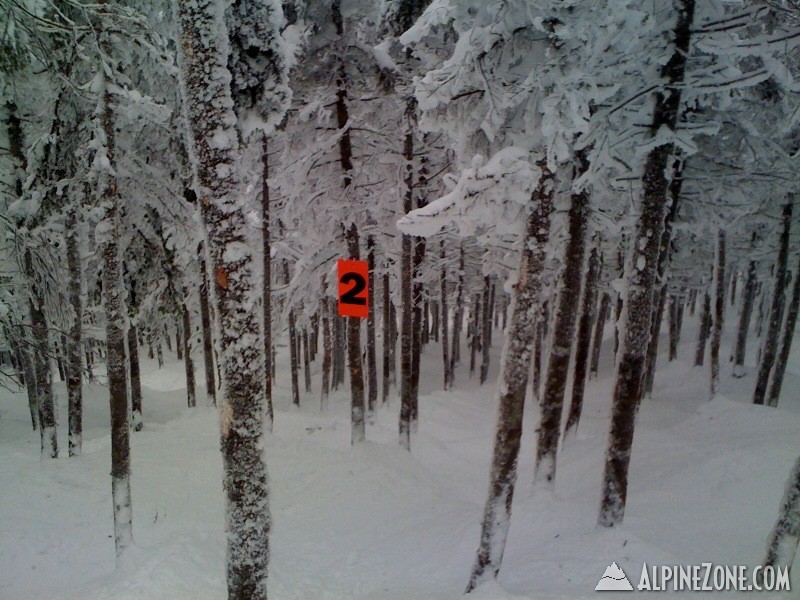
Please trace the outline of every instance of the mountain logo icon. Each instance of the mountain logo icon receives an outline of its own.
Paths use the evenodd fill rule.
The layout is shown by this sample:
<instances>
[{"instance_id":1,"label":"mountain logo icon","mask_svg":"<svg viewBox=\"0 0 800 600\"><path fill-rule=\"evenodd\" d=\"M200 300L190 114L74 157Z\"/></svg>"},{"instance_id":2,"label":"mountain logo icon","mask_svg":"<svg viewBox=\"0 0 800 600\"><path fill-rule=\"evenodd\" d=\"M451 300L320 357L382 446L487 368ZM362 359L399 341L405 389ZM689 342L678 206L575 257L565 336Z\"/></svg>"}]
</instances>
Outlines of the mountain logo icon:
<instances>
[{"instance_id":1,"label":"mountain logo icon","mask_svg":"<svg viewBox=\"0 0 800 600\"><path fill-rule=\"evenodd\" d=\"M612 564L606 568L603 575L595 588L595 591L633 591L633 587L620 567L614 561Z\"/></svg>"}]
</instances>

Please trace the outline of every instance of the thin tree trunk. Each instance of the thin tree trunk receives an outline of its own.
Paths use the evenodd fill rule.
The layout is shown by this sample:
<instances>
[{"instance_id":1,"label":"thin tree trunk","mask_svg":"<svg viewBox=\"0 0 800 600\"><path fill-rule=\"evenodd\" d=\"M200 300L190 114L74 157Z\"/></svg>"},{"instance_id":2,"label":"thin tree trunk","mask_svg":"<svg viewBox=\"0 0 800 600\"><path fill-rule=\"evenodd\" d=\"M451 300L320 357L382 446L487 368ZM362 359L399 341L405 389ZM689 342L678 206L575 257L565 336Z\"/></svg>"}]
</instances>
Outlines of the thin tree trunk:
<instances>
[{"instance_id":1,"label":"thin tree trunk","mask_svg":"<svg viewBox=\"0 0 800 600\"><path fill-rule=\"evenodd\" d=\"M176 340L175 338L176 347L176 356L178 360L184 360L184 346L183 339L184 335L183 328L176 314L175 319L175 332Z\"/></svg>"},{"instance_id":2,"label":"thin tree trunk","mask_svg":"<svg viewBox=\"0 0 800 600\"><path fill-rule=\"evenodd\" d=\"M525 393L529 379L532 345L536 324L538 308L541 302L546 245L549 237L550 219L554 188L554 177L548 172L545 161L540 161L543 174L532 199L533 209L528 218L522 249L518 280L511 303L511 318L502 356L500 380L498 384L499 396L499 408L488 494L482 518L480 543L466 591L470 592L479 584L491 578L496 578L501 566L510 522L513 495L516 481L518 457L521 441Z\"/></svg>"},{"instance_id":3,"label":"thin tree trunk","mask_svg":"<svg viewBox=\"0 0 800 600\"><path fill-rule=\"evenodd\" d=\"M720 371L719 358L722 330L724 318L725 300L726 237L723 229L718 229L715 271L715 302L712 325L710 349L711 372L710 385L710 395L713 399L716 395L719 385Z\"/></svg>"},{"instance_id":4,"label":"thin tree trunk","mask_svg":"<svg viewBox=\"0 0 800 600\"><path fill-rule=\"evenodd\" d=\"M600 261L598 248L594 247L590 253L580 312L580 318L576 342L575 359L572 393L570 407L564 433L564 438L577 430L582 412L585 386L587 375L587 365L589 356L594 313L597 303L597 285L600 268Z\"/></svg>"},{"instance_id":5,"label":"thin tree trunk","mask_svg":"<svg viewBox=\"0 0 800 600\"><path fill-rule=\"evenodd\" d=\"M204 244L201 243L198 249L201 280L199 289L201 322L204 359L205 382L209 405L216 406L216 386L214 370L213 341L210 309L209 302L209 286ZM267 397L271 400L271 395Z\"/></svg>"},{"instance_id":6,"label":"thin tree trunk","mask_svg":"<svg viewBox=\"0 0 800 600\"><path fill-rule=\"evenodd\" d=\"M350 317L347 320L347 345L351 392L351 446L365 441L365 409L364 386L360 340L360 318ZM347 233L348 251L350 259L359 261L360 255L358 230L355 223L352 223Z\"/></svg>"},{"instance_id":7,"label":"thin tree trunk","mask_svg":"<svg viewBox=\"0 0 800 600\"><path fill-rule=\"evenodd\" d=\"M711 297L707 290L704 294L704 299L701 316L695 360L695 366L703 366L707 344L711 326Z\"/></svg>"},{"instance_id":8,"label":"thin tree trunk","mask_svg":"<svg viewBox=\"0 0 800 600\"><path fill-rule=\"evenodd\" d=\"M451 389L453 380L452 375L449 348L449 333L447 293L447 272L445 264L446 254L445 243L443 239L440 243L440 257L442 263L440 277L440 320L443 364L443 390Z\"/></svg>"},{"instance_id":9,"label":"thin tree trunk","mask_svg":"<svg viewBox=\"0 0 800 600\"><path fill-rule=\"evenodd\" d=\"M474 374L476 363L476 358L480 345L481 311L481 298L479 294L473 295L472 308L471 323L469 327L470 336L470 369L469 367L470 378Z\"/></svg>"},{"instance_id":10,"label":"thin tree trunk","mask_svg":"<svg viewBox=\"0 0 800 600\"><path fill-rule=\"evenodd\" d=\"M306 394L311 392L310 354L309 339L308 329L304 326L302 333L303 358L304 364L304 381Z\"/></svg>"},{"instance_id":11,"label":"thin tree trunk","mask_svg":"<svg viewBox=\"0 0 800 600\"><path fill-rule=\"evenodd\" d=\"M185 286L183 289L184 301L181 306L182 310L183 348L184 363L187 385L187 404L189 408L196 407L196 391L194 370L194 366L191 354L192 347L191 342L191 323L189 310L186 301L189 297L189 291Z\"/></svg>"},{"instance_id":12,"label":"thin tree trunk","mask_svg":"<svg viewBox=\"0 0 800 600\"><path fill-rule=\"evenodd\" d=\"M410 452L413 408L413 355L414 333L412 278L413 273L412 256L412 236L403 233L401 243L401 270L400 274L402 315L401 328L401 377L400 388L401 404L399 422L399 444ZM414 98L409 98L406 103L404 149L403 153L405 161L405 189L403 199L403 211L406 215L413 209L413 158L414 144L412 123L415 107Z\"/></svg>"},{"instance_id":13,"label":"thin tree trunk","mask_svg":"<svg viewBox=\"0 0 800 600\"><path fill-rule=\"evenodd\" d=\"M465 265L465 255L463 243L459 246L459 264L455 295L455 303L453 311L454 317L450 364L451 384L454 382L455 372L455 366L460 362L460 342L464 316L463 296Z\"/></svg>"},{"instance_id":14,"label":"thin tree trunk","mask_svg":"<svg viewBox=\"0 0 800 600\"><path fill-rule=\"evenodd\" d=\"M603 478L603 490L598 520L600 526L611 527L622 523L626 504L629 462L633 439L636 413L642 397L642 376L644 371L649 331L654 308L653 304L660 242L664 228L669 184L665 174L674 149L673 144L667 143L649 150L644 166L642 204L637 226L636 237L631 245L633 256L627 279L625 330L621 346L613 397L612 417ZM684 77L695 5L693 0L677 0L678 14L674 35L675 51L661 70L665 80L665 90L657 94L652 125L650 131L653 136L664 127L675 130L681 99L681 87Z\"/></svg>"},{"instance_id":15,"label":"thin tree trunk","mask_svg":"<svg viewBox=\"0 0 800 600\"><path fill-rule=\"evenodd\" d=\"M296 320L295 318L294 309L290 309L288 318L289 338L291 373L292 397L293 405L300 406L299 381L299 358L297 348Z\"/></svg>"},{"instance_id":16,"label":"thin tree trunk","mask_svg":"<svg viewBox=\"0 0 800 600\"><path fill-rule=\"evenodd\" d=\"M572 194L568 218L568 240L565 255L565 264L561 276L561 285L555 306L556 320L540 406L540 418L534 474L534 485L554 486L557 469L557 453L561 430L562 414L572 348L578 311L585 252L589 210L589 191L584 189ZM587 150L580 150L575 155L577 165L576 179L588 171Z\"/></svg>"},{"instance_id":17,"label":"thin tree trunk","mask_svg":"<svg viewBox=\"0 0 800 600\"><path fill-rule=\"evenodd\" d=\"M128 328L128 354L129 370L131 390L131 425L134 431L139 431L143 428L142 405L142 401L143 397L141 383L138 341L138 334L136 325L132 324Z\"/></svg>"},{"instance_id":18,"label":"thin tree trunk","mask_svg":"<svg viewBox=\"0 0 800 600\"><path fill-rule=\"evenodd\" d=\"M382 326L383 330L382 341L383 356L382 371L382 403L386 404L388 400L391 383L391 374L392 346L394 342L391 304L389 272L383 274L383 319Z\"/></svg>"},{"instance_id":19,"label":"thin tree trunk","mask_svg":"<svg viewBox=\"0 0 800 600\"><path fill-rule=\"evenodd\" d=\"M266 419L266 427L268 431L272 432L274 420L273 395L273 376L272 361L273 351L272 328L272 302L271 285L272 281L270 192L269 183L269 169L268 136L264 133L262 139L262 194L261 198L262 220L262 266L263 270L262 283L263 329L265 358L267 363L264 373L266 406L267 410ZM307 385L307 389L311 386Z\"/></svg>"},{"instance_id":20,"label":"thin tree trunk","mask_svg":"<svg viewBox=\"0 0 800 600\"><path fill-rule=\"evenodd\" d=\"M321 410L326 410L328 404L331 373L332 349L332 333L330 325L331 316L333 312L332 301L326 294L326 277L323 275L321 286L323 296L321 300L323 353L320 405Z\"/></svg>"},{"instance_id":21,"label":"thin tree trunk","mask_svg":"<svg viewBox=\"0 0 800 600\"><path fill-rule=\"evenodd\" d=\"M375 291L375 244L373 235L368 235L366 240L367 248L368 274L368 288L372 297L368 305L367 332L367 370L368 388L367 413L370 419L374 418L378 397L377 354L376 338Z\"/></svg>"},{"instance_id":22,"label":"thin tree trunk","mask_svg":"<svg viewBox=\"0 0 800 600\"><path fill-rule=\"evenodd\" d=\"M482 325L482 338L483 342L482 349L482 360L480 372L480 384L483 385L487 381L490 362L491 331L492 327L492 295L490 278L487 275L484 279L483 301L484 307Z\"/></svg>"},{"instance_id":23,"label":"thin tree trunk","mask_svg":"<svg viewBox=\"0 0 800 600\"><path fill-rule=\"evenodd\" d=\"M598 376L600 352L601 351L604 329L610 311L611 301L611 297L607 292L603 292L600 302L597 319L596 318L593 336L590 369L590 374L596 378Z\"/></svg>"},{"instance_id":24,"label":"thin tree trunk","mask_svg":"<svg viewBox=\"0 0 800 600\"><path fill-rule=\"evenodd\" d=\"M748 267L748 271L743 290L742 306L740 316L737 333L737 340L735 350L733 376L741 379L745 374L744 366L745 360L748 332L749 332L755 298L757 278L755 261L751 260Z\"/></svg>"},{"instance_id":25,"label":"thin tree trunk","mask_svg":"<svg viewBox=\"0 0 800 600\"><path fill-rule=\"evenodd\" d=\"M777 407L791 349L792 342L800 306L800 265L798 265L798 269L795 275L791 299L788 308L785 320L780 350L775 363L771 384L766 398L768 406Z\"/></svg>"},{"instance_id":26,"label":"thin tree trunk","mask_svg":"<svg viewBox=\"0 0 800 600\"><path fill-rule=\"evenodd\" d=\"M778 257L776 265L776 279L769 316L769 326L763 346L763 354L757 377L753 402L757 404L764 404L770 375L775 361L778 349L778 340L783 317L787 276L788 253L793 202L792 198L783 207L783 229L780 240Z\"/></svg>"},{"instance_id":27,"label":"thin tree trunk","mask_svg":"<svg viewBox=\"0 0 800 600\"><path fill-rule=\"evenodd\" d=\"M68 291L70 305L73 313L66 347L67 357L68 428L68 456L80 456L82 452L82 364L81 348L83 344L82 327L83 309L81 283L81 264L80 257L77 207L73 206L68 211L65 225L66 235L66 252L68 275Z\"/></svg>"}]
</instances>

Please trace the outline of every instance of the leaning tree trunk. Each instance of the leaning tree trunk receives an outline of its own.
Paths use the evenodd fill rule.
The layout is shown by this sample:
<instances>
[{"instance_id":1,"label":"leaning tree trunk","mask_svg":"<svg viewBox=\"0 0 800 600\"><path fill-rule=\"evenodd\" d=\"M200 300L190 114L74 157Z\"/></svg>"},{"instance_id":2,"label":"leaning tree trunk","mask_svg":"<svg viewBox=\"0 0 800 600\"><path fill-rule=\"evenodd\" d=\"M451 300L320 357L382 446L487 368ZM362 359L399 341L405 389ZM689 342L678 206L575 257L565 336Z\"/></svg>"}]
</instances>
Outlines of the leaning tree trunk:
<instances>
[{"instance_id":1,"label":"leaning tree trunk","mask_svg":"<svg viewBox=\"0 0 800 600\"><path fill-rule=\"evenodd\" d=\"M575 361L571 402L564 434L565 440L570 433L574 433L577 429L582 412L585 384L587 377L587 366L590 348L594 312L597 302L597 282L599 277L600 267L599 251L595 246L590 254L581 307L581 313L576 343Z\"/></svg>"},{"instance_id":2,"label":"leaning tree trunk","mask_svg":"<svg viewBox=\"0 0 800 600\"><path fill-rule=\"evenodd\" d=\"M77 207L73 206L68 209L65 226L66 236L66 255L67 261L69 302L73 313L66 346L67 368L68 419L68 456L80 456L82 452L82 356L81 349L83 344L82 327L83 309L81 287L81 262L80 257Z\"/></svg>"},{"instance_id":3,"label":"leaning tree trunk","mask_svg":"<svg viewBox=\"0 0 800 600\"><path fill-rule=\"evenodd\" d=\"M755 261L751 260L748 267L747 275L742 293L742 304L737 333L737 339L734 358L734 366L733 373L734 377L740 378L745 375L744 368L747 340L754 305L757 280L756 267Z\"/></svg>"},{"instance_id":4,"label":"leaning tree trunk","mask_svg":"<svg viewBox=\"0 0 800 600\"><path fill-rule=\"evenodd\" d=\"M124 293L122 288L119 243L121 230L116 181L112 172L106 172L100 188L100 199L105 208L105 241L102 247L102 290L106 319L106 355L111 421L111 460L112 494L114 510L114 534L116 553L119 557L132 542L132 510L130 484L130 467L129 414L126 371ZM99 117L105 140L106 157L109 165L114 165L115 135L114 117L110 93L104 80L104 87L101 91Z\"/></svg>"},{"instance_id":5,"label":"leaning tree trunk","mask_svg":"<svg viewBox=\"0 0 800 600\"><path fill-rule=\"evenodd\" d=\"M38 420L39 424L41 453L42 457L58 458L58 452L56 403L53 388L51 366L51 353L49 345L49 337L44 306L44 294L33 270L33 264L32 253L30 249L25 250L25 266L29 284L30 293L29 306L33 338L32 361L34 365Z\"/></svg>"},{"instance_id":6,"label":"leaning tree trunk","mask_svg":"<svg viewBox=\"0 0 800 600\"><path fill-rule=\"evenodd\" d=\"M221 447L223 459L226 512L228 598L240 600L264 600L267 596L270 519L268 477L264 456L265 418L267 406L264 384L265 363L261 316L252 309L261 294L258 288L256 258L248 242L247 209L240 197L242 190L237 174L239 158L235 144L214 144L217 138L236 139L225 52L223 13L213 0L177 3L180 39L178 44L184 107L191 134L187 136L198 193L208 236L215 283L214 294L222 379L220 402Z\"/></svg>"},{"instance_id":7,"label":"leaning tree trunk","mask_svg":"<svg viewBox=\"0 0 800 600\"><path fill-rule=\"evenodd\" d=\"M776 267L776 279L769 316L769 323L756 382L753 403L758 404L764 404L770 375L776 358L778 342L784 309L787 273L788 252L793 202L793 198L783 207L783 229L780 241L778 257Z\"/></svg>"},{"instance_id":8,"label":"leaning tree trunk","mask_svg":"<svg viewBox=\"0 0 800 600\"><path fill-rule=\"evenodd\" d=\"M715 296L710 348L711 375L710 382L710 394L712 398L716 395L719 384L719 357L725 305L725 283L726 239L724 230L719 229L718 233L715 272Z\"/></svg>"},{"instance_id":9,"label":"leaning tree trunk","mask_svg":"<svg viewBox=\"0 0 800 600\"><path fill-rule=\"evenodd\" d=\"M558 443L561 436L561 421L572 347L575 335L576 316L578 312L588 224L589 206L589 192L585 189L572 193L568 219L568 240L565 255L565 264L561 276L561 284L555 307L556 326L553 331L551 349L540 404L540 417L534 474L534 485L555 486ZM587 150L579 150L575 155L577 166L576 178L582 176L588 169Z\"/></svg>"},{"instance_id":10,"label":"leaning tree trunk","mask_svg":"<svg viewBox=\"0 0 800 600\"><path fill-rule=\"evenodd\" d=\"M214 370L213 343L211 319L209 300L209 285L204 244L201 243L198 249L200 264L200 274L201 278L199 290L204 362L205 379L208 401L210 405L216 406L216 386ZM266 370L271 374L271 369Z\"/></svg>"},{"instance_id":11,"label":"leaning tree trunk","mask_svg":"<svg viewBox=\"0 0 800 600\"><path fill-rule=\"evenodd\" d=\"M596 378L598 376L600 352L602 345L603 336L606 320L607 322L611 303L611 297L607 292L603 292L601 299L597 317L595 322L592 345L590 368L589 373Z\"/></svg>"},{"instance_id":12,"label":"leaning tree trunk","mask_svg":"<svg viewBox=\"0 0 800 600\"><path fill-rule=\"evenodd\" d=\"M499 395L499 408L488 495L483 514L480 543L466 591L470 592L479 584L491 578L496 578L502 563L510 521L513 494L516 481L518 456L520 451L525 396L531 365L531 352L543 286L543 273L550 228L550 218L555 182L544 161L539 162L543 175L532 198L532 210L528 216L519 269L519 276L511 302L511 317L501 359L500 379L498 383Z\"/></svg>"},{"instance_id":13,"label":"leaning tree trunk","mask_svg":"<svg viewBox=\"0 0 800 600\"><path fill-rule=\"evenodd\" d=\"M787 366L799 310L800 310L800 265L798 265L798 269L795 275L791 299L787 312L784 327L780 351L777 356L771 383L767 396L767 404L774 407L778 405L781 390Z\"/></svg>"},{"instance_id":14,"label":"leaning tree trunk","mask_svg":"<svg viewBox=\"0 0 800 600\"><path fill-rule=\"evenodd\" d=\"M800 542L800 458L798 458L789 475L779 510L779 516L770 534L767 544L767 552L763 564L774 568L780 566L790 570L794 562Z\"/></svg>"},{"instance_id":15,"label":"leaning tree trunk","mask_svg":"<svg viewBox=\"0 0 800 600\"><path fill-rule=\"evenodd\" d=\"M627 292L624 304L626 326L621 344L613 396L612 418L604 470L602 498L598 518L598 525L610 528L623 522L627 493L628 472L637 410L642 397L642 378L653 310L654 289L656 282L659 245L664 228L669 182L666 177L667 168L674 149L673 144L667 142L648 151L644 166L642 203L627 276ZM694 0L677 0L678 15L674 33L675 50L662 71L665 81L665 89L657 95L651 132L653 136L664 128L675 130L681 98L681 87L684 77L695 5Z\"/></svg>"},{"instance_id":16,"label":"leaning tree trunk","mask_svg":"<svg viewBox=\"0 0 800 600\"><path fill-rule=\"evenodd\" d=\"M376 408L378 396L378 392L376 328L375 302L371 301L368 305L367 334L367 359L368 387L367 410L369 416L373 419ZM369 234L367 239L368 283L368 288L371 294L375 294L375 279L374 275L375 265L375 244L373 235Z\"/></svg>"}]
</instances>

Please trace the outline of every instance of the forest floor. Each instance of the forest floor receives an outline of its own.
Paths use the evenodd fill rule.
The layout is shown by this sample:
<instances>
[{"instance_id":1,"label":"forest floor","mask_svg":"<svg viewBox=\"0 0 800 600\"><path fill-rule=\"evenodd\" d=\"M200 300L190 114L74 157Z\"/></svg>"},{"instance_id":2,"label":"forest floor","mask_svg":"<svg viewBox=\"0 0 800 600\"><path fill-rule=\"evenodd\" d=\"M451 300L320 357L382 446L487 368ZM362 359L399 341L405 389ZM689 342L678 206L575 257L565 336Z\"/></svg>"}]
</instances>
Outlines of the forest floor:
<instances>
[{"instance_id":1,"label":"forest floor","mask_svg":"<svg viewBox=\"0 0 800 600\"><path fill-rule=\"evenodd\" d=\"M607 326L599 379L589 381L579 434L559 454L556 492L533 495L531 485L538 405L529 398L509 540L499 581L482 587L473 595L479 599L589 598L608 564L617 562L636 588L643 561L650 565L700 564L755 565L763 558L766 537L776 516L786 477L800 447L800 350L793 351L779 409L750 405L754 376L733 380L729 362L722 363L722 396L707 400L707 370L692 368L696 321L687 319L678 361L660 364L653 398L641 406L633 450L627 511L622 528L601 531L595 527L610 409L612 327ZM275 431L268 443L272 516L270 592L271 599L456 599L464 590L477 545L495 423L495 384L502 334L496 329L490 384L480 387L461 364L453 392L440 392L440 346L429 344L423 355L419 429L410 455L397 447L397 397L379 410L365 445L350 448L348 390L335 391L328 411L320 414L318 364L314 370L314 386L298 410L290 406L285 348L280 348ZM144 430L132 435L132 487L135 543L115 569L109 471L108 403L105 389L99 383L85 388L84 456L66 459L66 438L61 436L62 459L41 462L38 433L31 431L25 394L0 390L0 598L5 600L68 599L216 599L225 597L223 501L217 415L213 408L186 409L183 366L172 356L161 370L143 356ZM66 421L64 384L58 383L61 423ZM800 568L795 564L794 589L800 589Z\"/></svg>"}]
</instances>

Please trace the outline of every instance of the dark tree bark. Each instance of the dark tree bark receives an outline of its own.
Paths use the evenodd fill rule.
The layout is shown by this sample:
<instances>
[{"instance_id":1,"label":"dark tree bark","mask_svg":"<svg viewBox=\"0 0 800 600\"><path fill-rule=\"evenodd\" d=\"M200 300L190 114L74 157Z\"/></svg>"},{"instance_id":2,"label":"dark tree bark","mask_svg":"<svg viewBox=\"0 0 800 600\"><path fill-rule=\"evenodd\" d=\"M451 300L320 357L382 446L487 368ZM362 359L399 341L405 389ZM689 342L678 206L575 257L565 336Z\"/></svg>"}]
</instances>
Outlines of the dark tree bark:
<instances>
[{"instance_id":1,"label":"dark tree bark","mask_svg":"<svg viewBox=\"0 0 800 600\"><path fill-rule=\"evenodd\" d=\"M189 408L196 407L196 391L194 370L194 366L191 354L192 347L191 340L191 322L189 310L186 301L189 297L189 290L184 286L183 291L184 301L181 306L182 310L182 321L183 337L182 335L184 364L187 384L187 404Z\"/></svg>"},{"instance_id":2,"label":"dark tree bark","mask_svg":"<svg viewBox=\"0 0 800 600\"><path fill-rule=\"evenodd\" d=\"M450 364L451 382L454 381L455 373L455 366L460 362L460 344L464 315L463 297L464 292L465 255L463 243L459 246L459 260L458 275L455 293L455 302L453 311L454 317Z\"/></svg>"},{"instance_id":3,"label":"dark tree bark","mask_svg":"<svg viewBox=\"0 0 800 600\"><path fill-rule=\"evenodd\" d=\"M383 300L382 305L383 313L382 326L383 330L382 341L383 358L382 367L382 403L386 404L388 400L391 383L391 374L392 372L391 363L393 356L392 347L394 343L390 286L390 277L388 271L383 276Z\"/></svg>"},{"instance_id":4,"label":"dark tree bark","mask_svg":"<svg viewBox=\"0 0 800 600\"><path fill-rule=\"evenodd\" d=\"M143 397L141 385L140 367L139 360L138 335L136 325L130 324L128 331L128 354L129 370L131 390L131 425L134 431L139 431L143 428L142 405L142 401Z\"/></svg>"},{"instance_id":5,"label":"dark tree bark","mask_svg":"<svg viewBox=\"0 0 800 600\"><path fill-rule=\"evenodd\" d=\"M297 341L296 322L294 309L290 309L288 318L289 338L291 373L292 397L293 405L300 406L299 381L299 358L297 348Z\"/></svg>"},{"instance_id":6,"label":"dark tree bark","mask_svg":"<svg viewBox=\"0 0 800 600\"><path fill-rule=\"evenodd\" d=\"M492 321L492 287L490 279L487 275L484 279L483 302L483 307L482 332L481 336L482 340L482 359L480 373L480 384L483 385L487 381L490 362L491 337Z\"/></svg>"},{"instance_id":7,"label":"dark tree bark","mask_svg":"<svg viewBox=\"0 0 800 600\"><path fill-rule=\"evenodd\" d=\"M698 335L698 340L695 359L695 366L704 366L705 355L711 328L711 296L707 290L704 294L704 298L701 317L700 318L700 325Z\"/></svg>"},{"instance_id":8,"label":"dark tree bark","mask_svg":"<svg viewBox=\"0 0 800 600\"><path fill-rule=\"evenodd\" d=\"M630 246L633 253L631 269L627 278L626 324L613 395L612 419L603 478L603 490L598 520L599 526L610 527L623 523L627 493L628 471L637 410L642 397L642 378L653 311L654 287L656 282L659 245L664 228L669 182L665 176L674 148L672 143L656 146L648 152L644 166L642 204L635 238ZM675 51L662 69L665 86L663 91L657 94L651 131L653 136L663 127L675 129L681 98L681 87L684 77L695 7L694 0L677 0L678 15L674 33Z\"/></svg>"},{"instance_id":9,"label":"dark tree bark","mask_svg":"<svg viewBox=\"0 0 800 600\"><path fill-rule=\"evenodd\" d=\"M767 391L767 387L771 372L776 359L778 348L778 340L783 317L787 276L787 268L793 203L790 199L783 207L783 228L779 244L779 252L775 270L776 279L769 316L769 323L763 347L763 354L759 367L753 399L754 404L764 404Z\"/></svg>"},{"instance_id":10,"label":"dark tree bark","mask_svg":"<svg viewBox=\"0 0 800 600\"><path fill-rule=\"evenodd\" d=\"M717 246L714 283L715 287L714 309L712 325L710 349L711 374L710 381L710 396L715 397L719 385L719 359L722 330L724 318L726 284L725 280L726 258L726 239L724 230L718 229Z\"/></svg>"},{"instance_id":11,"label":"dark tree bark","mask_svg":"<svg viewBox=\"0 0 800 600\"><path fill-rule=\"evenodd\" d=\"M519 275L511 305L511 319L503 350L502 370L499 383L499 410L490 477L489 489L481 526L481 539L466 591L470 593L478 584L497 576L501 565L510 523L512 502L517 473L517 464L521 440L525 394L530 372L531 352L543 285L542 279L546 255L545 250L550 230L550 216L555 184L553 176L547 169L545 161L539 161L543 174L532 198L532 210L528 216L519 269Z\"/></svg>"},{"instance_id":12,"label":"dark tree bark","mask_svg":"<svg viewBox=\"0 0 800 600\"><path fill-rule=\"evenodd\" d=\"M69 330L66 348L67 364L68 423L68 456L80 456L82 452L82 358L81 348L83 344L82 327L83 311L81 281L81 264L80 257L77 207L73 206L68 209L65 223L66 237L66 252L68 276L68 288L69 302L72 309L72 319Z\"/></svg>"},{"instance_id":13,"label":"dark tree bark","mask_svg":"<svg viewBox=\"0 0 800 600\"><path fill-rule=\"evenodd\" d=\"M413 353L414 335L412 265L412 236L403 233L401 243L401 269L400 273L402 314L401 319L401 375L400 388L401 404L399 422L399 444L405 449L410 451L414 396L413 383ZM406 107L404 147L403 154L405 161L405 189L403 199L403 210L407 215L413 208L413 192L414 188L413 175L414 142L413 133L413 122L415 107L413 98L408 98Z\"/></svg>"},{"instance_id":14,"label":"dark tree bark","mask_svg":"<svg viewBox=\"0 0 800 600\"><path fill-rule=\"evenodd\" d=\"M184 335L182 323L182 316L180 323L176 314L175 317L175 335L176 353L176 357L179 361L184 359L184 348L185 346L183 341Z\"/></svg>"},{"instance_id":15,"label":"dark tree bark","mask_svg":"<svg viewBox=\"0 0 800 600\"><path fill-rule=\"evenodd\" d=\"M674 294L669 295L669 354L668 358L670 362L677 358L677 349L679 340L678 317L678 310L680 303L680 299Z\"/></svg>"},{"instance_id":16,"label":"dark tree bark","mask_svg":"<svg viewBox=\"0 0 800 600\"><path fill-rule=\"evenodd\" d=\"M587 366L589 355L594 314L597 303L597 285L600 269L599 249L595 246L590 253L580 312L580 318L576 342L575 360L571 403L564 434L564 438L577 430L582 412L584 393L587 376Z\"/></svg>"},{"instance_id":17,"label":"dark tree bark","mask_svg":"<svg viewBox=\"0 0 800 600\"><path fill-rule=\"evenodd\" d=\"M473 295L472 308L473 306L471 323L469 327L470 349L470 369L469 367L470 378L474 374L476 363L476 357L477 353L480 348L481 316L481 296L478 294Z\"/></svg>"},{"instance_id":18,"label":"dark tree bark","mask_svg":"<svg viewBox=\"0 0 800 600\"><path fill-rule=\"evenodd\" d=\"M534 474L534 485L554 486L557 468L557 455L558 443L561 436L561 423L565 393L579 303L587 233L589 209L589 191L584 189L572 194L568 218L568 240L565 253L564 267L561 274L561 284L555 307L555 325L542 396L540 402L540 418ZM587 150L576 151L576 179L588 170Z\"/></svg>"},{"instance_id":19,"label":"dark tree bark","mask_svg":"<svg viewBox=\"0 0 800 600\"><path fill-rule=\"evenodd\" d=\"M375 291L375 244L373 235L368 235L366 240L367 248L368 276L368 288L373 296L368 306L367 333L367 372L368 387L367 410L369 417L373 418L376 408L378 397L377 354L376 338Z\"/></svg>"},{"instance_id":20,"label":"dark tree bark","mask_svg":"<svg viewBox=\"0 0 800 600\"><path fill-rule=\"evenodd\" d=\"M757 279L755 260L750 260L742 294L742 304L737 333L737 339L734 357L734 366L733 373L734 377L740 378L745 375L744 369L748 332L749 332L755 298Z\"/></svg>"},{"instance_id":21,"label":"dark tree bark","mask_svg":"<svg viewBox=\"0 0 800 600\"><path fill-rule=\"evenodd\" d=\"M779 567L785 567L790 570L794 562L800 542L800 458L798 458L789 475L779 510L778 518L768 538L766 556L763 562L763 566Z\"/></svg>"},{"instance_id":22,"label":"dark tree bark","mask_svg":"<svg viewBox=\"0 0 800 600\"><path fill-rule=\"evenodd\" d=\"M792 342L798 315L798 310L800 310L800 265L798 265L798 269L795 275L791 299L788 308L785 320L780 350L777 356L771 382L766 399L768 406L777 407L791 349Z\"/></svg>"},{"instance_id":23,"label":"dark tree bark","mask_svg":"<svg viewBox=\"0 0 800 600\"><path fill-rule=\"evenodd\" d=\"M364 380L361 359L360 334L360 318L350 317L347 323L347 345L351 392L351 446L365 441L365 413ZM358 231L355 223L352 223L347 233L348 253L351 260L359 260L360 255Z\"/></svg>"},{"instance_id":24,"label":"dark tree bark","mask_svg":"<svg viewBox=\"0 0 800 600\"><path fill-rule=\"evenodd\" d=\"M539 315L537 319L535 338L535 344L533 362L533 389L534 397L539 401L541 397L541 378L544 355L544 346L546 335L547 325L549 321L549 313L548 302L544 301Z\"/></svg>"},{"instance_id":25,"label":"dark tree bark","mask_svg":"<svg viewBox=\"0 0 800 600\"><path fill-rule=\"evenodd\" d=\"M453 383L449 347L449 328L448 317L449 319L447 296L447 272L445 264L446 256L445 243L443 239L440 244L440 257L442 263L440 277L440 319L442 350L443 366L443 389L447 390L451 388Z\"/></svg>"},{"instance_id":26,"label":"dark tree bark","mask_svg":"<svg viewBox=\"0 0 800 600\"><path fill-rule=\"evenodd\" d=\"M204 244L201 243L198 249L200 264L200 274L201 278L199 290L204 362L204 367L206 388L209 405L216 406L216 386L214 369L213 343L211 317L209 302L209 286ZM271 395L267 397L271 400Z\"/></svg>"},{"instance_id":27,"label":"dark tree bark","mask_svg":"<svg viewBox=\"0 0 800 600\"><path fill-rule=\"evenodd\" d=\"M32 428L35 432L39 426L38 403L36 394L37 390L37 382L34 361L31 355L34 350L28 336L27 329L25 326L20 326L17 346L19 349L19 358L24 374L27 395L31 417Z\"/></svg>"},{"instance_id":28,"label":"dark tree bark","mask_svg":"<svg viewBox=\"0 0 800 600\"><path fill-rule=\"evenodd\" d=\"M604 329L610 311L611 301L611 297L607 292L603 292L600 302L597 318L595 322L592 345L590 368L590 374L596 378L598 375L600 351L601 351Z\"/></svg>"},{"instance_id":29,"label":"dark tree bark","mask_svg":"<svg viewBox=\"0 0 800 600\"><path fill-rule=\"evenodd\" d=\"M332 301L326 294L326 277L323 275L321 287L323 296L321 300L322 324L322 329L321 333L323 342L323 351L321 385L320 407L323 411L327 409L329 396L331 372L332 350L332 333L330 325L331 316L333 312Z\"/></svg>"},{"instance_id":30,"label":"dark tree bark","mask_svg":"<svg viewBox=\"0 0 800 600\"><path fill-rule=\"evenodd\" d=\"M308 327L304 327L302 333L302 339L304 370L304 381L306 394L311 392L310 354Z\"/></svg>"}]
</instances>

